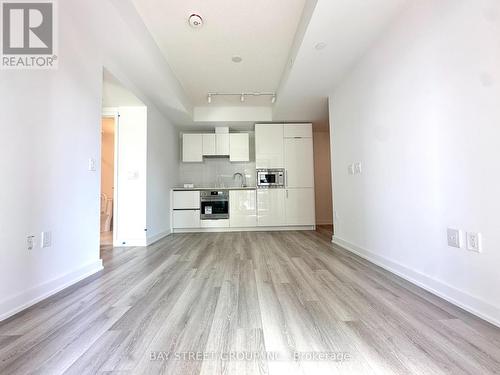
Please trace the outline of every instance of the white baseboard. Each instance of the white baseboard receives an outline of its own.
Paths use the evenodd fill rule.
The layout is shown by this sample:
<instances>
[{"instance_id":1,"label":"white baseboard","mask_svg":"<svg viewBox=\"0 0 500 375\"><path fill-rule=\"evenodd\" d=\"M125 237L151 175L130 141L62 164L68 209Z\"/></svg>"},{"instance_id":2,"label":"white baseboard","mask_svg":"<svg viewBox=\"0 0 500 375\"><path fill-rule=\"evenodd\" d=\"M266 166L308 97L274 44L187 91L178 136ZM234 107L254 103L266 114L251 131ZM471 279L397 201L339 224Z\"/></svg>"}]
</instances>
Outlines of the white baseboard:
<instances>
[{"instance_id":1,"label":"white baseboard","mask_svg":"<svg viewBox=\"0 0 500 375\"><path fill-rule=\"evenodd\" d=\"M173 233L197 233L220 232L244 232L281 231L308 231L315 230L317 226L284 226L282 227L238 227L204 228L178 229L173 229Z\"/></svg>"},{"instance_id":2,"label":"white baseboard","mask_svg":"<svg viewBox=\"0 0 500 375\"><path fill-rule=\"evenodd\" d=\"M335 236L333 236L331 242L389 271L439 297L465 310L494 325L500 327L500 307L495 306L483 300L427 275L414 271L399 263L392 261Z\"/></svg>"},{"instance_id":3,"label":"white baseboard","mask_svg":"<svg viewBox=\"0 0 500 375\"><path fill-rule=\"evenodd\" d=\"M148 246L170 235L171 234L171 230L169 229L164 231L150 237L148 237L146 242Z\"/></svg>"},{"instance_id":4,"label":"white baseboard","mask_svg":"<svg viewBox=\"0 0 500 375\"><path fill-rule=\"evenodd\" d=\"M30 289L16 296L0 301L0 322L33 305L82 280L98 272L103 269L102 260L99 260L86 265L78 269L68 273L58 278L54 279Z\"/></svg>"}]
</instances>

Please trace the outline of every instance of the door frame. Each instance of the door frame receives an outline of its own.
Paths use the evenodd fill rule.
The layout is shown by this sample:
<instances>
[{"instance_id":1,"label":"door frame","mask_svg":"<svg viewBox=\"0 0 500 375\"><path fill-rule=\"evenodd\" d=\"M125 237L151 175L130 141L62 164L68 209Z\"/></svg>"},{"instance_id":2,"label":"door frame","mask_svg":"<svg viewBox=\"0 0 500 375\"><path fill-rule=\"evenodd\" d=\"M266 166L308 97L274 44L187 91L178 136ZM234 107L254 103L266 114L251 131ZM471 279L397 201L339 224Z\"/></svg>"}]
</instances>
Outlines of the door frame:
<instances>
[{"instance_id":1,"label":"door frame","mask_svg":"<svg viewBox=\"0 0 500 375\"><path fill-rule=\"evenodd\" d=\"M114 186L113 193L113 247L118 246L117 242L118 224L117 216L118 210L118 192L119 188L118 183L118 173L119 157L118 153L119 127L119 120L120 116L119 113L118 108L103 108L101 116L101 120L104 118L114 118L114 153L113 188ZM101 140L101 159L102 157L102 138ZM101 122L101 132L102 130L102 120ZM101 190L102 188L102 180L101 182ZM102 165L101 167L101 174L102 172Z\"/></svg>"}]
</instances>

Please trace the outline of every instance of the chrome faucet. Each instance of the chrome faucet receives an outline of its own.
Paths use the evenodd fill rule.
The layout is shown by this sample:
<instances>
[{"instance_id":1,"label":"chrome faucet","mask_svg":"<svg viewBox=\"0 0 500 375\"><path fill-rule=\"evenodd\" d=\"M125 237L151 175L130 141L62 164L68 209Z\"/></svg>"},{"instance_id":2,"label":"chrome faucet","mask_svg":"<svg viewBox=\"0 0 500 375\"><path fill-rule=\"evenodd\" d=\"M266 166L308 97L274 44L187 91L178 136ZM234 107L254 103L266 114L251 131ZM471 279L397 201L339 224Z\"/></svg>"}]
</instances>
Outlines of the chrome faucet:
<instances>
[{"instance_id":1,"label":"chrome faucet","mask_svg":"<svg viewBox=\"0 0 500 375\"><path fill-rule=\"evenodd\" d=\"M233 180L237 180L235 179L239 176L241 179L241 187L246 187L246 176L243 174L239 172L237 172L233 174Z\"/></svg>"}]
</instances>

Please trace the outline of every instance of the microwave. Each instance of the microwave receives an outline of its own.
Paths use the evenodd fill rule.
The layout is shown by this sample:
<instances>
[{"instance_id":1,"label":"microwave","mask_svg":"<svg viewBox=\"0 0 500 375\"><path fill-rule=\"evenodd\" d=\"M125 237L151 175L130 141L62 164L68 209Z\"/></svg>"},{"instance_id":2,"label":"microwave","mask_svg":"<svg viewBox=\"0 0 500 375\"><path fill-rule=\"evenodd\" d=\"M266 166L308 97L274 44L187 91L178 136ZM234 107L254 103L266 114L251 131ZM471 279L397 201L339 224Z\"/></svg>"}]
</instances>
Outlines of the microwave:
<instances>
[{"instance_id":1,"label":"microwave","mask_svg":"<svg viewBox=\"0 0 500 375\"><path fill-rule=\"evenodd\" d=\"M285 178L285 169L258 169L256 174L257 178L257 182L256 184L258 188L284 188Z\"/></svg>"}]
</instances>

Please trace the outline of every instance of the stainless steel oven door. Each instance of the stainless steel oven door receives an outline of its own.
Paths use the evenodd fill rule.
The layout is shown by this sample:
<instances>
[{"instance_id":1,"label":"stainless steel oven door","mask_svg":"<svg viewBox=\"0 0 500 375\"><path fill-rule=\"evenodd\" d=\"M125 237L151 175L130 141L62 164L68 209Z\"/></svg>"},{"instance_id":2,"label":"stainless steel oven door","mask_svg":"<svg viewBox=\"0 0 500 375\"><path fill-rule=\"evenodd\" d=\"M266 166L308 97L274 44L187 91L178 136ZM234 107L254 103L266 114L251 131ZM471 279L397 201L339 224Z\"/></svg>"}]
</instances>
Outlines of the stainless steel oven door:
<instances>
[{"instance_id":1,"label":"stainless steel oven door","mask_svg":"<svg viewBox=\"0 0 500 375\"><path fill-rule=\"evenodd\" d=\"M200 208L201 210L201 220L206 220L229 219L229 195L227 191L203 191L201 194Z\"/></svg>"}]
</instances>

